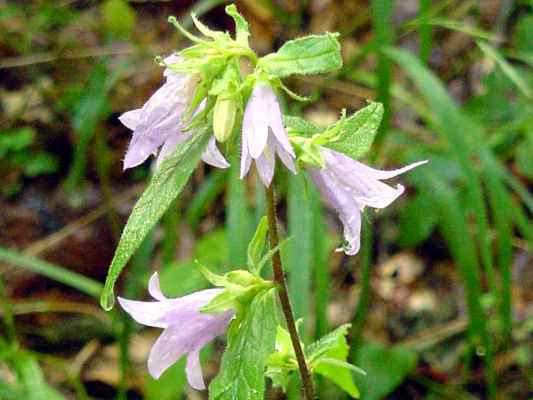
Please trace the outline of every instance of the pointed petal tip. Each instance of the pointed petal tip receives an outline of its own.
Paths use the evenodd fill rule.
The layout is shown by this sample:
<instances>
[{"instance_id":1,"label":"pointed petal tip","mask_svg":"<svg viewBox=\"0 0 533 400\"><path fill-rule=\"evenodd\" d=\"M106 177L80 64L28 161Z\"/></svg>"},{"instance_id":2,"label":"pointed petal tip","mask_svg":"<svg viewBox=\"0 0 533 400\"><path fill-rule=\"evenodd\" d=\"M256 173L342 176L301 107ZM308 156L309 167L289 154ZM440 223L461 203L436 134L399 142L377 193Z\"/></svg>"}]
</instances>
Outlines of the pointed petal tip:
<instances>
[{"instance_id":1,"label":"pointed petal tip","mask_svg":"<svg viewBox=\"0 0 533 400\"><path fill-rule=\"evenodd\" d=\"M167 300L167 298L162 292L160 286L160 282L158 272L154 272L150 278L149 280L148 287L148 291L151 296L155 299L159 301Z\"/></svg>"}]
</instances>

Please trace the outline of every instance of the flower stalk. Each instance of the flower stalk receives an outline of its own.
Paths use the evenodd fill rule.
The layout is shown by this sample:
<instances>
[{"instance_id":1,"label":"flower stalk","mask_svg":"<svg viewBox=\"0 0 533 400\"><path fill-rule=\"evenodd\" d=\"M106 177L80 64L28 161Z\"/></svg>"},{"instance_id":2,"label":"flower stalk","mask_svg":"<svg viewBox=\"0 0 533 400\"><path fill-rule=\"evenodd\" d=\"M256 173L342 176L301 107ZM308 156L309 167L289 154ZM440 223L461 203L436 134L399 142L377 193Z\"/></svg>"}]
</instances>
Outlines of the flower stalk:
<instances>
[{"instance_id":1,"label":"flower stalk","mask_svg":"<svg viewBox=\"0 0 533 400\"><path fill-rule=\"evenodd\" d=\"M266 188L267 215L269 230L270 249L278 248L272 257L274 280L278 287L278 293L282 309L295 353L304 388L304 392L306 400L315 400L315 395L314 388L310 372L306 363L305 358L297 330L288 294L287 286L281 261L279 249L279 241L277 223L275 197L273 183Z\"/></svg>"}]
</instances>

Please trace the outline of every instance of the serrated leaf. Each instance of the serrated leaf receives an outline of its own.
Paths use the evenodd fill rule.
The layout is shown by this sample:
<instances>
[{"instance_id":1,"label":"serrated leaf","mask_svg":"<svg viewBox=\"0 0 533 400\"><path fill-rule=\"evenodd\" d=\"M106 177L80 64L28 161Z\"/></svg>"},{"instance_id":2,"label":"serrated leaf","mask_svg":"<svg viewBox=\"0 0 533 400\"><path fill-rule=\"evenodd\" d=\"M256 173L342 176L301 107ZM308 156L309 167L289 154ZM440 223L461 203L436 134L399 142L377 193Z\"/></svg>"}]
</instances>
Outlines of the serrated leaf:
<instances>
[{"instance_id":1,"label":"serrated leaf","mask_svg":"<svg viewBox=\"0 0 533 400\"><path fill-rule=\"evenodd\" d=\"M303 118L298 117L294 116L290 116L284 115L283 118L284 124L286 128L289 135L296 134L300 136L309 137L309 138L321 131L321 129Z\"/></svg>"},{"instance_id":2,"label":"serrated leaf","mask_svg":"<svg viewBox=\"0 0 533 400\"><path fill-rule=\"evenodd\" d=\"M333 71L342 67L341 47L337 39L338 34L327 33L322 35L311 35L286 42L277 52L268 55L259 60L258 65L268 73L281 78L296 74L301 75L324 73Z\"/></svg>"},{"instance_id":3,"label":"serrated leaf","mask_svg":"<svg viewBox=\"0 0 533 400\"><path fill-rule=\"evenodd\" d=\"M248 24L246 20L237 10L236 6L233 4L226 6L225 10L228 15L232 17L235 23L236 29L236 41L240 44L244 46L248 46L248 39L250 35Z\"/></svg>"},{"instance_id":4,"label":"serrated leaf","mask_svg":"<svg viewBox=\"0 0 533 400\"><path fill-rule=\"evenodd\" d=\"M352 371L360 372L360 370L346 362L349 352L349 347L346 341L346 336L351 324L345 324L326 335L308 347L306 354L313 372L326 377L331 380L350 395L352 398L359 398L359 392L357 386L353 383Z\"/></svg>"},{"instance_id":5,"label":"serrated leaf","mask_svg":"<svg viewBox=\"0 0 533 400\"><path fill-rule=\"evenodd\" d=\"M149 185L133 209L124 229L110 266L100 301L103 308L108 311L113 307L114 301L113 288L120 273L150 230L154 226L181 191L198 163L210 137L209 130L205 129L196 133L192 138L180 144L176 151L163 162L153 177Z\"/></svg>"},{"instance_id":6,"label":"serrated leaf","mask_svg":"<svg viewBox=\"0 0 533 400\"><path fill-rule=\"evenodd\" d=\"M306 353L307 357L311 363L320 357L326 355L344 360L348 357L349 349L345 338L351 325L349 324L344 324L334 330L321 338L319 340L308 346Z\"/></svg>"},{"instance_id":7,"label":"serrated leaf","mask_svg":"<svg viewBox=\"0 0 533 400\"><path fill-rule=\"evenodd\" d=\"M254 299L244 318L239 326L231 326L228 335L228 344L222 359L220 373L211 383L209 387L209 400L260 400L264 399L265 385L264 371L267 358L274 350L274 345L277 326L281 323L280 313L276 295L276 289L270 289L258 294Z\"/></svg>"},{"instance_id":8,"label":"serrated leaf","mask_svg":"<svg viewBox=\"0 0 533 400\"><path fill-rule=\"evenodd\" d=\"M262 217L258 225L253 237L248 246L247 254L248 258L248 266L252 272L257 273L257 266L261 259L264 249L267 235L268 231L268 222L266 217Z\"/></svg>"},{"instance_id":9,"label":"serrated leaf","mask_svg":"<svg viewBox=\"0 0 533 400\"><path fill-rule=\"evenodd\" d=\"M336 140L325 145L327 147L331 149L342 153L354 159L359 159L367 153L371 146L380 125L383 115L383 104L373 102L344 121L340 122L343 123L340 134Z\"/></svg>"}]
</instances>

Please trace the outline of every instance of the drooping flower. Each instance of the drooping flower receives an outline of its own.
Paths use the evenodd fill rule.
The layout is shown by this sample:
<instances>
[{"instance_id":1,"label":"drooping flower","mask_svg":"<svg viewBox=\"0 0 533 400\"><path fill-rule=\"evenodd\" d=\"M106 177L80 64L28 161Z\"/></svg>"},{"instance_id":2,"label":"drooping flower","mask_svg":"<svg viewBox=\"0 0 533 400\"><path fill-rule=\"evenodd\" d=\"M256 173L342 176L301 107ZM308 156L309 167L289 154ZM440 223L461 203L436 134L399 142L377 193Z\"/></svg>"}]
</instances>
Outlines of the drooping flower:
<instances>
[{"instance_id":1,"label":"drooping flower","mask_svg":"<svg viewBox=\"0 0 533 400\"><path fill-rule=\"evenodd\" d=\"M383 171L374 169L338 152L322 147L321 152L325 162L325 168L308 167L308 172L326 202L337 211L344 227L344 236L345 242L344 246L336 251L343 251L348 255L355 255L360 248L361 216L365 206L382 209L389 205L404 192L404 188L400 183L394 188L380 181L397 176L427 162L423 161L414 163L402 168L390 171Z\"/></svg>"},{"instance_id":2,"label":"drooping flower","mask_svg":"<svg viewBox=\"0 0 533 400\"><path fill-rule=\"evenodd\" d=\"M296 174L294 159L295 155L283 125L282 115L279 103L273 89L268 83L260 82L255 85L245 110L243 119L242 138L241 171L240 175L241 179L248 173L252 160L255 160L257 169L260 177L265 186L270 186L273 177L276 153L287 168Z\"/></svg>"},{"instance_id":3,"label":"drooping flower","mask_svg":"<svg viewBox=\"0 0 533 400\"><path fill-rule=\"evenodd\" d=\"M205 389L199 357L200 350L217 336L222 335L225 331L234 314L232 310L217 314L200 313L201 308L206 305L217 295L221 293L223 289L212 289L202 290L183 297L171 299L165 297L161 291L158 274L154 273L150 279L148 288L150 295L157 301L137 301L118 298L120 305L133 318L141 324L153 327L163 328L164 330L151 349L148 360L148 370L152 377L158 379L164 371L176 362L183 356L187 355L186 373L189 384L194 388L200 390Z\"/></svg>"},{"instance_id":4,"label":"drooping flower","mask_svg":"<svg viewBox=\"0 0 533 400\"><path fill-rule=\"evenodd\" d=\"M121 115L119 119L124 125L134 132L124 159L124 169L132 168L141 164L151 155L158 155L157 164L161 163L163 159L173 152L178 144L188 139L193 133L183 131L188 122L183 120L183 115L189 106L190 102L198 81L196 75L177 73L167 67L164 72L166 81L149 99L142 108L129 111ZM213 137L202 158L207 163L220 168L227 168L229 165L217 148ZM171 55L164 60L167 65L177 64L182 61L179 56ZM198 112L204 105L200 105Z\"/></svg>"}]
</instances>

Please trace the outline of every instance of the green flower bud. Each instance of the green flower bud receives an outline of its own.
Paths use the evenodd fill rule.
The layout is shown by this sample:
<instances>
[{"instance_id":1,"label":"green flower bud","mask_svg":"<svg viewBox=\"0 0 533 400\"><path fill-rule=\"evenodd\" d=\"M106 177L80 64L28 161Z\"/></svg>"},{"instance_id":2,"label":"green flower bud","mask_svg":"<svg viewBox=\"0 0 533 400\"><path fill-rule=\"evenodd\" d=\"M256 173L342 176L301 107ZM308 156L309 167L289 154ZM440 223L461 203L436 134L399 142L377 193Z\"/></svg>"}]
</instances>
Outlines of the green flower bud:
<instances>
[{"instance_id":1,"label":"green flower bud","mask_svg":"<svg viewBox=\"0 0 533 400\"><path fill-rule=\"evenodd\" d=\"M247 271L243 270L236 270L229 272L225 275L229 282L240 285L241 286L246 287L260 283L263 280L254 275Z\"/></svg>"},{"instance_id":2,"label":"green flower bud","mask_svg":"<svg viewBox=\"0 0 533 400\"><path fill-rule=\"evenodd\" d=\"M235 100L230 98L224 98L220 96L217 99L214 109L213 128L216 139L220 142L224 142L229 139L232 133L235 122L237 111L237 105Z\"/></svg>"}]
</instances>

